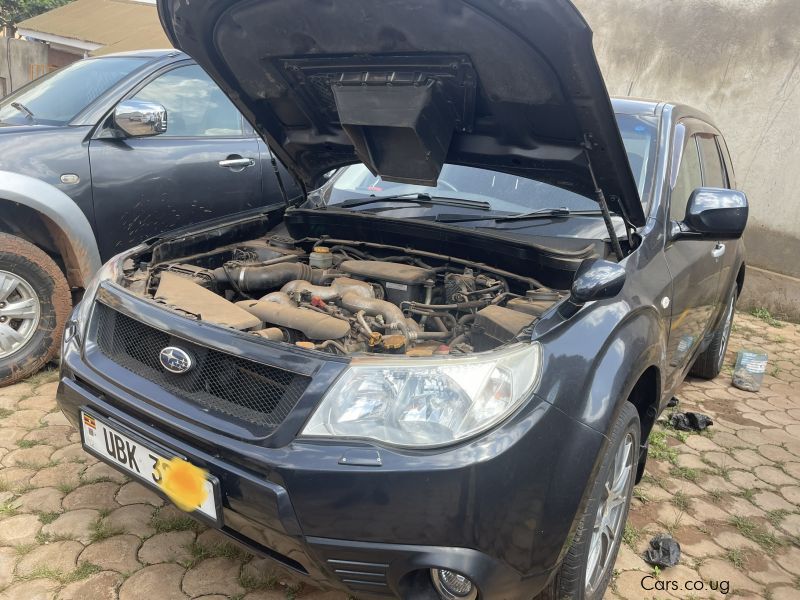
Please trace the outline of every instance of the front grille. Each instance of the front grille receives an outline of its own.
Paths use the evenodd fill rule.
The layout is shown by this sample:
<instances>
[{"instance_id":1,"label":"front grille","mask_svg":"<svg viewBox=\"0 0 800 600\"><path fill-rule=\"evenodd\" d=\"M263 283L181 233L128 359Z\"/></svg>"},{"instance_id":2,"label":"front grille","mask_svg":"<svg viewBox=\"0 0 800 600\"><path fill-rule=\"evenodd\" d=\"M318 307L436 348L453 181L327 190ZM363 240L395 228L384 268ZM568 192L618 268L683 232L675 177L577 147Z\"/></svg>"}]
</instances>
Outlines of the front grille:
<instances>
[{"instance_id":1,"label":"front grille","mask_svg":"<svg viewBox=\"0 0 800 600\"><path fill-rule=\"evenodd\" d=\"M287 417L310 382L310 378L284 370L247 360L187 341L147 325L98 302L94 312L97 323L97 343L100 350L106 357L130 371L155 383L177 396L195 403L205 409L233 417L263 427L275 428ZM184 374L176 374L165 371L160 364L159 354L166 346L177 346L190 354L195 362L194 367Z\"/></svg>"}]
</instances>

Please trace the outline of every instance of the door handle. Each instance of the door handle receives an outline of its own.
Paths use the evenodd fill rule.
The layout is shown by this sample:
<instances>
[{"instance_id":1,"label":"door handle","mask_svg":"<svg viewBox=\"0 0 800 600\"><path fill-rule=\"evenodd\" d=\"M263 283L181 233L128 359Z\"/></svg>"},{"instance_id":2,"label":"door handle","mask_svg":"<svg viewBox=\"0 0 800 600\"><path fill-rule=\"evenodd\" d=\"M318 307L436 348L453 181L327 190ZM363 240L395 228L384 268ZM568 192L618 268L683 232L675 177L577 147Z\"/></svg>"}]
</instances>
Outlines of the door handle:
<instances>
[{"instance_id":1,"label":"door handle","mask_svg":"<svg viewBox=\"0 0 800 600\"><path fill-rule=\"evenodd\" d=\"M717 243L711 253L714 258L719 258L723 256L725 254L726 248L725 244L719 243Z\"/></svg>"},{"instance_id":2,"label":"door handle","mask_svg":"<svg viewBox=\"0 0 800 600\"><path fill-rule=\"evenodd\" d=\"M240 157L230 157L219 161L218 164L219 166L224 168L239 169L243 169L254 165L256 161L252 158Z\"/></svg>"}]
</instances>

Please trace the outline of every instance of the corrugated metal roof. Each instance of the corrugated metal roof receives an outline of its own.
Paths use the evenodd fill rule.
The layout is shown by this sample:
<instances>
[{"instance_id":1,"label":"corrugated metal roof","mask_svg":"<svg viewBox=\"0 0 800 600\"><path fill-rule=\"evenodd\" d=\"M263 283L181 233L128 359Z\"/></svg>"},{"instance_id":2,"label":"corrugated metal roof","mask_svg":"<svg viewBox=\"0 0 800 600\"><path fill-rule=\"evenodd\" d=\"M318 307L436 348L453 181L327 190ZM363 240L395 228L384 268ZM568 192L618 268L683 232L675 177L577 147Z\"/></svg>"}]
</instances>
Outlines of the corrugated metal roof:
<instances>
[{"instance_id":1,"label":"corrugated metal roof","mask_svg":"<svg viewBox=\"0 0 800 600\"><path fill-rule=\"evenodd\" d=\"M76 0L63 6L23 21L17 24L17 28L101 45L103 47L91 53L95 55L113 52L151 48L171 48L160 23L155 5L131 0Z\"/></svg>"}]
</instances>

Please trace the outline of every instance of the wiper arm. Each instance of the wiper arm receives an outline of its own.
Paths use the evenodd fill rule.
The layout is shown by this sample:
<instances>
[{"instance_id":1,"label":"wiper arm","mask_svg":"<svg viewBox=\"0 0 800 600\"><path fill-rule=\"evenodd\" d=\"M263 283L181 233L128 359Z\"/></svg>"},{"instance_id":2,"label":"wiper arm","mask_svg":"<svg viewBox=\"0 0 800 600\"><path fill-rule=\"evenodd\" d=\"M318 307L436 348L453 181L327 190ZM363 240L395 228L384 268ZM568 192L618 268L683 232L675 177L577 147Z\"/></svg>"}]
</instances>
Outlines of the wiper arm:
<instances>
[{"instance_id":1,"label":"wiper arm","mask_svg":"<svg viewBox=\"0 0 800 600\"><path fill-rule=\"evenodd\" d=\"M463 208L472 208L480 210L491 210L490 202L482 201L432 196L426 193L416 193L414 194L403 194L384 196L371 196L367 198L357 198L344 201L332 206L337 206L343 208L348 208L361 206L388 201L395 202L415 204L427 204L458 207Z\"/></svg>"},{"instance_id":2,"label":"wiper arm","mask_svg":"<svg viewBox=\"0 0 800 600\"><path fill-rule=\"evenodd\" d=\"M603 212L591 210L572 211L563 207L561 208L553 208L541 209L534 211L516 214L488 215L437 215L435 221L443 223L454 223L489 220L502 223L514 221L553 218L568 218L574 216L600 216Z\"/></svg>"},{"instance_id":3,"label":"wiper arm","mask_svg":"<svg viewBox=\"0 0 800 600\"><path fill-rule=\"evenodd\" d=\"M26 114L29 120L33 120L35 117L34 113L31 110L21 103L15 101L10 103L10 105L17 110Z\"/></svg>"}]
</instances>

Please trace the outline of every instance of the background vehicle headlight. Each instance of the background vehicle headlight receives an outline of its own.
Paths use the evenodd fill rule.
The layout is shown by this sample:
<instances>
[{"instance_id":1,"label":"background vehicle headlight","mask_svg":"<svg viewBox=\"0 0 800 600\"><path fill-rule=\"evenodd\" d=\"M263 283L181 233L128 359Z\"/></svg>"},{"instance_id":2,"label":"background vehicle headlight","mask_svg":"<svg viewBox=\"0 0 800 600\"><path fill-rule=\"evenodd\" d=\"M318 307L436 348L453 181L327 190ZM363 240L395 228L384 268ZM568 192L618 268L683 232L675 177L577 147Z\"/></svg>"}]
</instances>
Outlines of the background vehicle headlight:
<instances>
[{"instance_id":1,"label":"background vehicle headlight","mask_svg":"<svg viewBox=\"0 0 800 600\"><path fill-rule=\"evenodd\" d=\"M306 436L343 437L375 440L396 446L417 447L446 445L465 439L492 427L511 413L528 397L538 381L541 356L540 345L533 343L515 345L506 349L479 354L430 358L405 358L367 357L354 359L348 369L327 393L302 432Z\"/></svg>"}]
</instances>

